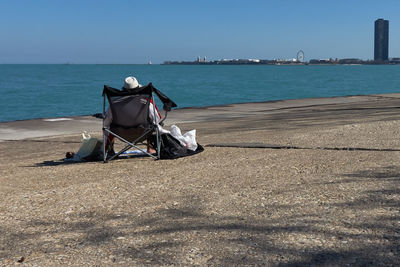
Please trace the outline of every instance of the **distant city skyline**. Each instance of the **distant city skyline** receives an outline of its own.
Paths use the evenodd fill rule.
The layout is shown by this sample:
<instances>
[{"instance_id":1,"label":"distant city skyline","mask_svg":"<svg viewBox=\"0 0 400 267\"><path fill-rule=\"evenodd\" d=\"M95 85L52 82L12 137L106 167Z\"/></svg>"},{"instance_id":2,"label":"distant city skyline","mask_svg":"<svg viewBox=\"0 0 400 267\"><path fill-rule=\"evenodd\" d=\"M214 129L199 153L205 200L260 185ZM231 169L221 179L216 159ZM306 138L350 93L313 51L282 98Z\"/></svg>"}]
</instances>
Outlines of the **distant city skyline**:
<instances>
[{"instance_id":1,"label":"distant city skyline","mask_svg":"<svg viewBox=\"0 0 400 267\"><path fill-rule=\"evenodd\" d=\"M328 58L347 58L374 59L374 21L380 17L390 21L389 57L400 57L400 19L397 14L400 9L400 0L387 0L382 4L372 0L334 1L307 0L302 2L293 0L280 1L276 0L266 1L213 0L193 1L175 0L167 1L159 0L139 1L117 0L113 1L43 0L30 1L26 0L2 0L0 4L0 63L42 63L145 64L150 61L155 64L170 60L192 60L200 56L207 56L207 60L218 60L226 58L271 59L284 59L295 58L298 51L303 49L306 60Z\"/></svg>"}]
</instances>

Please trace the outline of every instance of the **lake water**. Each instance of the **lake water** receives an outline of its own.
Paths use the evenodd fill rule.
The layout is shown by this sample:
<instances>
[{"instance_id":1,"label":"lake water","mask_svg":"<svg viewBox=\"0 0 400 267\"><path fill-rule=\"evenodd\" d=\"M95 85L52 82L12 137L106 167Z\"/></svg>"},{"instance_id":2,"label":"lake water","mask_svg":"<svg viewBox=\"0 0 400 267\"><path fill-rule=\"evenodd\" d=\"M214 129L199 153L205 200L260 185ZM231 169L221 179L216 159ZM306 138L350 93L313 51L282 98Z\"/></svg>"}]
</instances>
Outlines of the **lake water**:
<instances>
[{"instance_id":1,"label":"lake water","mask_svg":"<svg viewBox=\"0 0 400 267\"><path fill-rule=\"evenodd\" d=\"M102 112L102 90L104 84L121 89L125 76L135 76L143 86L149 82L177 103L179 107L196 107L236 103L317 97L324 97L389 93L400 92L400 65L371 65L289 66L245 65L189 65L75 65L0 65L0 90L2 98L0 109L0 121L8 121L50 117L59 117L92 114Z\"/></svg>"}]
</instances>

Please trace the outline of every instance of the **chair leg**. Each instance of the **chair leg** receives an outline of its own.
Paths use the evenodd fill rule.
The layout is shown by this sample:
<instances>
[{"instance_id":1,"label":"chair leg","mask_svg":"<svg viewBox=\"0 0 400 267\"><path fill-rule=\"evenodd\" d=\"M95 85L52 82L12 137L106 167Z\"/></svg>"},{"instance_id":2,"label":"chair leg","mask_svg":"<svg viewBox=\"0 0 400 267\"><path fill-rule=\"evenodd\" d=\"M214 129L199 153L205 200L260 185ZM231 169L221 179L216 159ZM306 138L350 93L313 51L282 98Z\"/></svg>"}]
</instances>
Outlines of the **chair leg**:
<instances>
[{"instance_id":1,"label":"chair leg","mask_svg":"<svg viewBox=\"0 0 400 267\"><path fill-rule=\"evenodd\" d=\"M161 138L160 133L158 127L156 127L156 134L157 150L156 148L157 154L157 159L160 159L160 155L161 143L160 136Z\"/></svg>"},{"instance_id":2,"label":"chair leg","mask_svg":"<svg viewBox=\"0 0 400 267\"><path fill-rule=\"evenodd\" d=\"M131 148L132 148L132 145L128 145L123 149L119 151L119 152L115 154L111 157L107 160L112 160L120 155Z\"/></svg>"},{"instance_id":3,"label":"chair leg","mask_svg":"<svg viewBox=\"0 0 400 267\"><path fill-rule=\"evenodd\" d=\"M110 152L115 150L113 149L114 143L114 135L107 131L103 130L103 162L106 163L110 160L111 160L111 156L110 158L107 158ZM113 155L115 154L114 152ZM114 156L113 158L115 158Z\"/></svg>"},{"instance_id":4,"label":"chair leg","mask_svg":"<svg viewBox=\"0 0 400 267\"><path fill-rule=\"evenodd\" d=\"M106 135L104 129L103 130L103 162L106 163L108 162L107 158L106 147Z\"/></svg>"}]
</instances>

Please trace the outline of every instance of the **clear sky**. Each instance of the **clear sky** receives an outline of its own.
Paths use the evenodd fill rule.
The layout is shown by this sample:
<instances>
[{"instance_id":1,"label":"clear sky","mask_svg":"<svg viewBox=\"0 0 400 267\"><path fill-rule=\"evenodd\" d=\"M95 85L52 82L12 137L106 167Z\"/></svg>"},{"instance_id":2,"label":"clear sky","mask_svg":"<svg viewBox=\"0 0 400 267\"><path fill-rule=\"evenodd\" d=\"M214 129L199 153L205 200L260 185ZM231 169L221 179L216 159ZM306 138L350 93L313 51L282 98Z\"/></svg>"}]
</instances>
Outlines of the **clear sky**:
<instances>
[{"instance_id":1,"label":"clear sky","mask_svg":"<svg viewBox=\"0 0 400 267\"><path fill-rule=\"evenodd\" d=\"M143 0L139 1L133 0L0 0L0 63L146 63L150 61L157 64L167 60L193 60L199 56L213 60L227 58L289 59L295 57L298 50L304 50L306 61L315 58L354 58L373 59L374 21L379 18L389 19L389 57L400 57L400 0L241 0Z\"/></svg>"}]
</instances>

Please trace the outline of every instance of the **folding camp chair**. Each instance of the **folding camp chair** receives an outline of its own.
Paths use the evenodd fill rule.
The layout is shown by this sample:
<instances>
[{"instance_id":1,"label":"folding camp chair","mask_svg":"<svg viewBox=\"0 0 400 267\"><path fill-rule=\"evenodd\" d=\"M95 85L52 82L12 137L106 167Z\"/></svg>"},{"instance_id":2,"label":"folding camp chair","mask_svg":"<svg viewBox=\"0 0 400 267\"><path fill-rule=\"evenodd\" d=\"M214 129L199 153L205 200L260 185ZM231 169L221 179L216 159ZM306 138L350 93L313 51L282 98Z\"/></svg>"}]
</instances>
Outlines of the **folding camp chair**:
<instances>
[{"instance_id":1,"label":"folding camp chair","mask_svg":"<svg viewBox=\"0 0 400 267\"><path fill-rule=\"evenodd\" d=\"M133 147L143 152L144 154L156 159L160 158L161 135L157 124L150 119L150 112L149 107L152 102L155 106L154 92L164 104L163 108L165 112L163 119L158 123L160 124L166 119L168 111L177 106L174 102L155 88L150 82L147 86L140 87L133 89L126 89L120 90L104 85L103 94L103 114L106 114L106 97L112 114L112 122L109 128L105 128L105 116L103 116L103 160L105 163L114 159L126 151ZM107 144L107 136L112 135L127 145L125 147L108 158L107 154L112 147L110 144ZM139 145L145 145L144 140L148 139L151 135L155 135L156 145L156 155L151 154L139 147ZM158 115L155 107L152 110L154 118Z\"/></svg>"}]
</instances>

